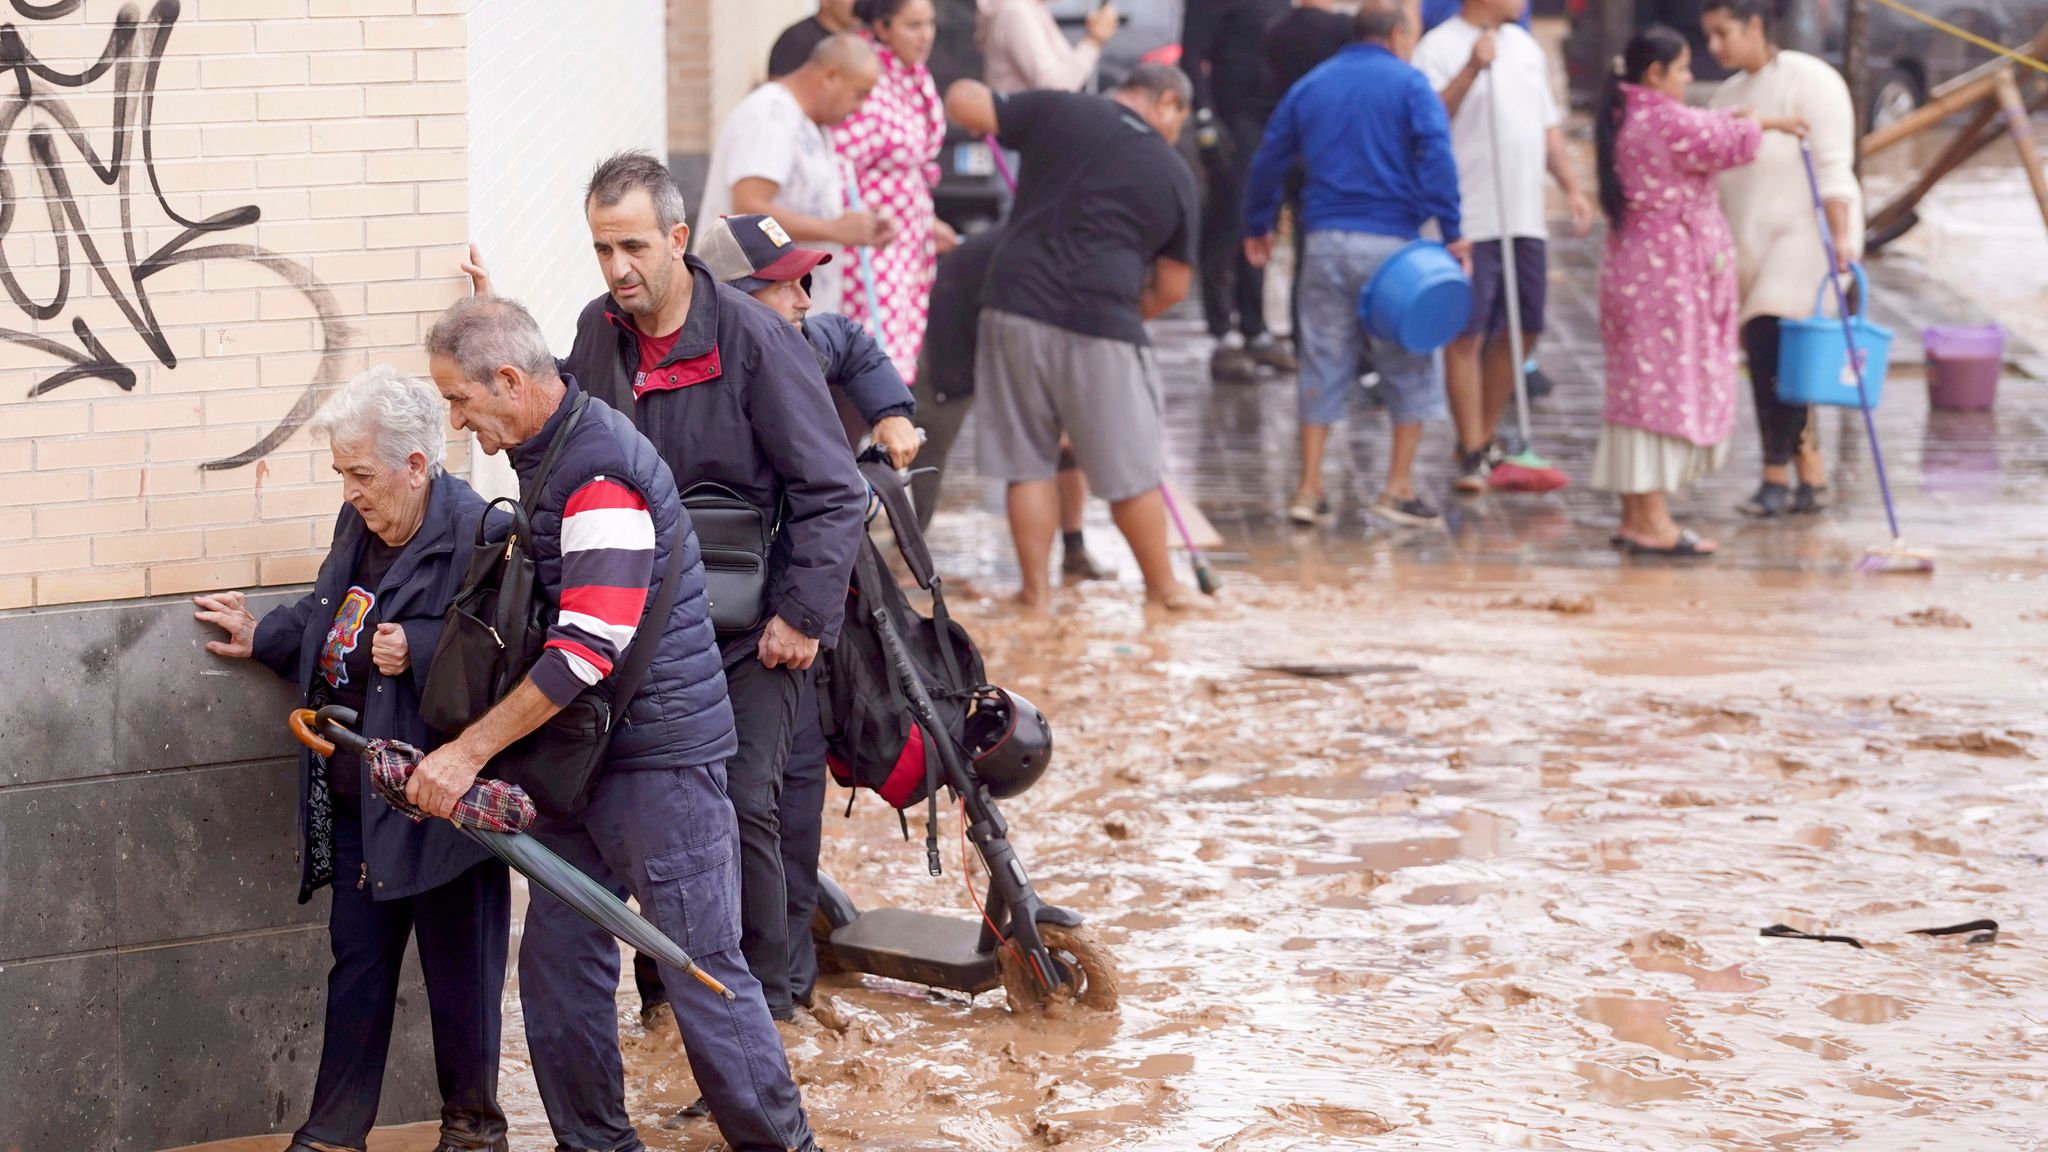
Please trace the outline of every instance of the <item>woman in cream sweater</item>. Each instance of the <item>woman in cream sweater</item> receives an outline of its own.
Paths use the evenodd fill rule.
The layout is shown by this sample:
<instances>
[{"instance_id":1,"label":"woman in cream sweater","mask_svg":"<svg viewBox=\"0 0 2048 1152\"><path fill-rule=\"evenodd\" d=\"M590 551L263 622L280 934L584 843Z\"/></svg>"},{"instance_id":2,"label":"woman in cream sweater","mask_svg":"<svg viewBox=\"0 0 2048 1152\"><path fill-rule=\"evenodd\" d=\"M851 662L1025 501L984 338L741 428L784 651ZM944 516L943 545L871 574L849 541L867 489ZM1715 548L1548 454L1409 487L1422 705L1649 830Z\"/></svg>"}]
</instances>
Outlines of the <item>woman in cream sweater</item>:
<instances>
[{"instance_id":1,"label":"woman in cream sweater","mask_svg":"<svg viewBox=\"0 0 2048 1152\"><path fill-rule=\"evenodd\" d=\"M1776 393L1780 320L1811 315L1817 291L1828 272L1796 137L1775 133L1767 135L1755 163L1720 175L1720 199L1736 243L1742 341L1747 358L1763 448L1763 483L1740 510L1758 518L1817 511L1826 504L1824 463L1809 434L1810 409L1781 404ZM1781 0L1708 0L1701 15L1710 51L1720 64L1735 71L1710 100L1714 108L1743 109L1760 118L1805 122L1820 186L1842 273L1861 255L1863 226L1861 190L1853 170L1856 122L1848 87L1832 66L1810 55L1779 49L1772 35ZM1791 488L1794 458L1798 464L1798 488Z\"/></svg>"}]
</instances>

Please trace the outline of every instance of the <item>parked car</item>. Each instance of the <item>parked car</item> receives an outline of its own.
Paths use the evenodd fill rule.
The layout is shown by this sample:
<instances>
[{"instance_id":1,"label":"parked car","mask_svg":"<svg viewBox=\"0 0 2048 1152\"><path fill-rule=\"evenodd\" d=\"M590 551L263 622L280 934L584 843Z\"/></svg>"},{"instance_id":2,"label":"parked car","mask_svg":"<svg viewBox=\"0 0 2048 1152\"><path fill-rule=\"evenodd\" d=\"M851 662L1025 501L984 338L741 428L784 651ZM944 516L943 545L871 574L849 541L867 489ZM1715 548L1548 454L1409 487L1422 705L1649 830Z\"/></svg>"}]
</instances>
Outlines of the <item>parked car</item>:
<instances>
[{"instance_id":1,"label":"parked car","mask_svg":"<svg viewBox=\"0 0 2048 1152\"><path fill-rule=\"evenodd\" d=\"M934 195L937 215L965 235L997 222L1008 199L994 157L983 141L951 129L940 154L941 179ZM1106 45L1097 74L1097 89L1108 90L1142 60L1178 61L1182 10L1182 0L1117 0L1125 19L1119 31ZM975 42L978 12L975 0L938 0L938 30L930 65L940 92L957 79L982 77L984 63ZM1056 20L1072 41L1081 40L1085 18L1096 0L1055 0L1049 5Z\"/></svg>"},{"instance_id":2,"label":"parked car","mask_svg":"<svg viewBox=\"0 0 2048 1152\"><path fill-rule=\"evenodd\" d=\"M1990 53L1874 3L1868 5L1869 89L1859 116L1867 129L1901 118L1921 105L1934 87L1992 58ZM2048 24L2048 0L1924 0L1916 6L1932 16L1998 43L2020 45ZM1589 107L1612 58L1622 49L1601 17L1599 0L1567 0L1567 14L1571 24L1565 48L1567 70L1574 103ZM1779 36L1784 46L1810 52L1840 66L1843 52L1844 0L1799 0L1791 5ZM1682 32L1692 41L1695 74L1704 81L1726 75L1706 53L1699 17L1701 0L1636 0L1636 26L1658 21Z\"/></svg>"}]
</instances>

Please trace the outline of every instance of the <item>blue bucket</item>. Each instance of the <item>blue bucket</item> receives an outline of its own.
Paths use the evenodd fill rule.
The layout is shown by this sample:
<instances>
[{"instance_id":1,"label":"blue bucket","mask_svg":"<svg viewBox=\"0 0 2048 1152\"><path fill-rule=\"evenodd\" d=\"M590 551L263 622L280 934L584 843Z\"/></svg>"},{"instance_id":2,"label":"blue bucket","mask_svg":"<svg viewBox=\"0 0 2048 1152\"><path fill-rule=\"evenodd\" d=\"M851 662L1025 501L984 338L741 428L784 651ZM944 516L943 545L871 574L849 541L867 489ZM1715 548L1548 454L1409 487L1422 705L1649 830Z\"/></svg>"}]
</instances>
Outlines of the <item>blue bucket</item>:
<instances>
[{"instance_id":1,"label":"blue bucket","mask_svg":"<svg viewBox=\"0 0 2048 1152\"><path fill-rule=\"evenodd\" d=\"M1471 284L1460 263L1442 243L1417 239L1397 251L1382 264L1360 294L1358 312L1362 326L1375 339L1395 342L1412 353L1426 354L1442 347L1465 331L1472 305Z\"/></svg>"},{"instance_id":2,"label":"blue bucket","mask_svg":"<svg viewBox=\"0 0 2048 1152\"><path fill-rule=\"evenodd\" d=\"M1814 313L1808 319L1782 319L1777 392L1780 400L1789 405L1819 405L1854 408L1863 407L1855 374L1846 355L1842 320L1823 313L1823 301L1830 282L1825 276L1817 291ZM1894 333L1866 317L1870 293L1863 266L1851 265L1857 288L1857 311L1848 319L1870 409L1876 408L1881 400Z\"/></svg>"}]
</instances>

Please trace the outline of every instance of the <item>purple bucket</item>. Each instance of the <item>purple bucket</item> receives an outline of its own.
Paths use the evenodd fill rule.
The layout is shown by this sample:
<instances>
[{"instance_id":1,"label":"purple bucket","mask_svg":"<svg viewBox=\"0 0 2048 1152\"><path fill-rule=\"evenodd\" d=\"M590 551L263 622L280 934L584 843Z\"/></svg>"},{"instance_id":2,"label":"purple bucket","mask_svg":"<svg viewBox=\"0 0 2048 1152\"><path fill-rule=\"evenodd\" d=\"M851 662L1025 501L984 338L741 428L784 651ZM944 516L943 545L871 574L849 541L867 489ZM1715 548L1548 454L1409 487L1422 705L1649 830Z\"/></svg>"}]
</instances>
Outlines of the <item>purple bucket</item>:
<instances>
[{"instance_id":1,"label":"purple bucket","mask_svg":"<svg viewBox=\"0 0 2048 1152\"><path fill-rule=\"evenodd\" d=\"M1922 333L1932 408L1944 410L1965 411L1990 409L1994 406L1998 380L2003 368L2005 332L2000 326L1931 326Z\"/></svg>"}]
</instances>

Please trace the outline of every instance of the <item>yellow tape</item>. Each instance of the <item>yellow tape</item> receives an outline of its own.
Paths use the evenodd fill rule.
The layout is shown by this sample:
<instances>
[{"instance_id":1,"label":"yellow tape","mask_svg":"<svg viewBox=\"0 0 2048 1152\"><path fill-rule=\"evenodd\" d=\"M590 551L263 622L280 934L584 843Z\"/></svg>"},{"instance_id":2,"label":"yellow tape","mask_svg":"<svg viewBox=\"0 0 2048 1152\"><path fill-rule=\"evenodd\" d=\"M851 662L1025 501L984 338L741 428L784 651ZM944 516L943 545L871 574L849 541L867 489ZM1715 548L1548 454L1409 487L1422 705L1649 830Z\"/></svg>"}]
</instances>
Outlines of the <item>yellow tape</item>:
<instances>
[{"instance_id":1,"label":"yellow tape","mask_svg":"<svg viewBox=\"0 0 2048 1152\"><path fill-rule=\"evenodd\" d=\"M1899 0L1877 0L1878 3L1901 14L1974 45L2048 75L2048 63L2004 46L1932 16L1920 12Z\"/></svg>"}]
</instances>

